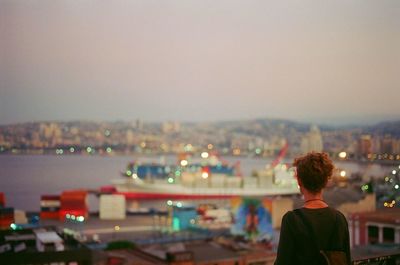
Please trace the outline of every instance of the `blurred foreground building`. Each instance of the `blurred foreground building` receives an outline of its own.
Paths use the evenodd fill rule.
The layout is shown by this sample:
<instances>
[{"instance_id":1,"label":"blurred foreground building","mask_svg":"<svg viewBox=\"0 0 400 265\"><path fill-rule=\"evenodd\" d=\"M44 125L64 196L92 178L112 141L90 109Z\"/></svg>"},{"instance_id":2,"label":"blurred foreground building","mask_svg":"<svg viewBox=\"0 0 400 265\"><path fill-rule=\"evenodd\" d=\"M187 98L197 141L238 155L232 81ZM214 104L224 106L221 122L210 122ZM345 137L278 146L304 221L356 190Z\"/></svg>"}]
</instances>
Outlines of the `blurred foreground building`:
<instances>
[{"instance_id":1,"label":"blurred foreground building","mask_svg":"<svg viewBox=\"0 0 400 265\"><path fill-rule=\"evenodd\" d=\"M239 242L230 239L222 238L209 241L195 241L182 243L156 244L128 250L108 251L108 259L109 263L114 262L117 264L158 264L191 265L240 265L273 264L275 257L275 253L262 245Z\"/></svg>"},{"instance_id":2,"label":"blurred foreground building","mask_svg":"<svg viewBox=\"0 0 400 265\"><path fill-rule=\"evenodd\" d=\"M391 208L389 209L380 209L373 212L356 213L349 215L349 226L351 242L351 247L363 245L386 244L396 244L400 246L400 208Z\"/></svg>"},{"instance_id":3,"label":"blurred foreground building","mask_svg":"<svg viewBox=\"0 0 400 265\"><path fill-rule=\"evenodd\" d=\"M60 233L53 228L41 228L37 229L9 230L0 230L0 264L5 264L9 265L18 264L34 264L36 265L43 264L62 265L60 264L87 265L92 264L91 250L80 243L71 236L63 233Z\"/></svg>"}]
</instances>

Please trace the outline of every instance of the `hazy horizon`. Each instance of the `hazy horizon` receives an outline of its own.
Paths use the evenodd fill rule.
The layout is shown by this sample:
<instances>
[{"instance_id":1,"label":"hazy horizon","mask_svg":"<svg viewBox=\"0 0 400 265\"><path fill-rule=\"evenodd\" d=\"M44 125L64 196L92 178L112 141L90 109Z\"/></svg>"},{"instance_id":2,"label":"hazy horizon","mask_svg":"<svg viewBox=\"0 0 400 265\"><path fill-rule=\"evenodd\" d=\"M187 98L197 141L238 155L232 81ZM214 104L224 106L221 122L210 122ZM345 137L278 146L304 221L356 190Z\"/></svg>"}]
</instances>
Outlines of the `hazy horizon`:
<instances>
[{"instance_id":1,"label":"hazy horizon","mask_svg":"<svg viewBox=\"0 0 400 265\"><path fill-rule=\"evenodd\" d=\"M318 121L298 120L285 118L275 117L257 117L245 119L236 118L221 120L200 120L196 121L190 120L152 120L132 119L115 119L111 120L99 119L81 119L59 120L38 120L17 122L7 123L0 123L0 126L5 126L21 124L32 123L38 123L45 122L43 123L54 122L66 123L71 122L96 122L94 123L107 122L111 123L118 122L123 122L127 123L134 122L140 120L145 123L152 123L175 122L179 122L183 124L188 123L200 124L203 123L213 123L236 122L243 122L255 120L280 120L284 121L315 125L322 126L340 127L353 126L365 126L376 125L380 123L391 122L400 122L400 118L384 119L378 119L371 121L370 119L366 120L359 119L359 120L354 122L350 121L344 121L343 119L333 120L328 121L330 122Z\"/></svg>"},{"instance_id":2,"label":"hazy horizon","mask_svg":"<svg viewBox=\"0 0 400 265\"><path fill-rule=\"evenodd\" d=\"M205 122L267 118L331 125L372 124L389 120L400 120L400 105L398 101L400 94L400 1L391 0L381 1L366 0L304 1L236 1L232 0L210 1L124 1L56 1L0 0L0 125L47 120L109 120L180 121Z\"/></svg>"}]
</instances>

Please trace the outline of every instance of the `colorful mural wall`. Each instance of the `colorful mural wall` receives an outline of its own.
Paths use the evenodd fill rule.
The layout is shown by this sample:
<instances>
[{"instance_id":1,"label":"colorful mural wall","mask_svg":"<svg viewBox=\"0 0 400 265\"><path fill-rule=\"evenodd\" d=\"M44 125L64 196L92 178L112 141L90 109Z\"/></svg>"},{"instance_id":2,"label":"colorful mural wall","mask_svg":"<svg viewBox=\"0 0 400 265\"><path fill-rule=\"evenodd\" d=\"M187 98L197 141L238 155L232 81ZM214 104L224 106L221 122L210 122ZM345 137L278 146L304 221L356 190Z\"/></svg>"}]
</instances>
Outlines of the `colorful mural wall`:
<instances>
[{"instance_id":1,"label":"colorful mural wall","mask_svg":"<svg viewBox=\"0 0 400 265\"><path fill-rule=\"evenodd\" d=\"M236 235L244 236L246 239L256 241L271 241L273 233L272 222L272 201L265 198L261 199L251 198L238 198L231 199L231 204L234 217L234 222L231 228L231 234Z\"/></svg>"}]
</instances>

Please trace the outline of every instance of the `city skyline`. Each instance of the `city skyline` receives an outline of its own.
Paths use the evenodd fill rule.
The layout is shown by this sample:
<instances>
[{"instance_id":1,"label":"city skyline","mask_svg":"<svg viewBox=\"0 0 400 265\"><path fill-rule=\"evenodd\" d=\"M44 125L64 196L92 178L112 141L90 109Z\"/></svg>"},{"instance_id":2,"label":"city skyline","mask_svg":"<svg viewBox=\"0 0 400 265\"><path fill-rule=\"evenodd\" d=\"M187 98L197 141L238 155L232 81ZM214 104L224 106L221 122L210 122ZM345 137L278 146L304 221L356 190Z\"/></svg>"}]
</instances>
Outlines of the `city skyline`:
<instances>
[{"instance_id":1,"label":"city skyline","mask_svg":"<svg viewBox=\"0 0 400 265\"><path fill-rule=\"evenodd\" d=\"M165 122L161 124L146 123L139 120L135 122L104 122L100 123L92 122L70 122L62 123L52 122L30 123L5 126L0 126L0 153L6 153L64 154L74 154L149 153L168 153L193 152L201 150L210 150L225 154L242 155L271 156L284 149L287 154L291 156L312 151L325 151L335 156L342 152L347 152L349 156L363 157L369 159L400 160L400 138L399 121L394 123L382 123L376 126L336 128L328 127L320 128L314 125L278 120L259 120L236 122L197 124L182 124L178 122Z\"/></svg>"},{"instance_id":2,"label":"city skyline","mask_svg":"<svg viewBox=\"0 0 400 265\"><path fill-rule=\"evenodd\" d=\"M397 73L400 68L400 4L396 1L352 1L306 2L286 1L282 2L198 1L170 1L163 3L148 1L79 2L61 1L0 1L0 50L0 124L53 120L141 120L153 122L172 121L193 122L275 118L329 125L368 124L400 119L400 106L397 102L400 81Z\"/></svg>"}]
</instances>

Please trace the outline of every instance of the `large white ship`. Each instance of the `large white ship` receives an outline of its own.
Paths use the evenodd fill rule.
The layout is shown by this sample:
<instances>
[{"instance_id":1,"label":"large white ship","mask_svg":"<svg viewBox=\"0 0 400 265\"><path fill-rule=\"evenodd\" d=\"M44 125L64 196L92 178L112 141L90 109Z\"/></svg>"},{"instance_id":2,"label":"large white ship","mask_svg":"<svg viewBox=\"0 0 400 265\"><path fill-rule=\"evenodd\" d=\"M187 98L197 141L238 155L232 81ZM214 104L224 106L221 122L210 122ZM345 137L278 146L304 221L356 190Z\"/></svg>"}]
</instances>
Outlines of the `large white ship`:
<instances>
[{"instance_id":1,"label":"large white ship","mask_svg":"<svg viewBox=\"0 0 400 265\"><path fill-rule=\"evenodd\" d=\"M182 174L182 181L169 182L168 180L143 180L139 178L122 179L114 180L113 183L117 194L123 194L128 199L206 199L227 198L239 196L249 196L254 197L284 195L297 194L299 190L296 182L289 172L271 172L265 171L266 175L239 177L235 176L215 175L210 176L205 179L199 174ZM279 173L280 177L276 177Z\"/></svg>"},{"instance_id":2,"label":"large white ship","mask_svg":"<svg viewBox=\"0 0 400 265\"><path fill-rule=\"evenodd\" d=\"M204 160L200 163L191 163L186 160L182 160L175 166L171 165L167 166L155 163L142 165L135 163L130 163L127 169L123 174L125 178L113 180L112 183L114 188L113 192L117 194L123 194L128 199L175 199L179 200L188 199L208 199L227 198L241 196L259 197L264 196L290 195L299 193L297 182L294 177L293 169L278 163L287 151L283 148L278 158L268 168L254 172L251 176L243 176L235 170L236 166L230 166L225 163L221 163L220 159L213 157Z\"/></svg>"}]
</instances>

